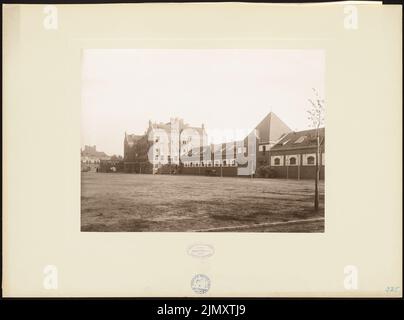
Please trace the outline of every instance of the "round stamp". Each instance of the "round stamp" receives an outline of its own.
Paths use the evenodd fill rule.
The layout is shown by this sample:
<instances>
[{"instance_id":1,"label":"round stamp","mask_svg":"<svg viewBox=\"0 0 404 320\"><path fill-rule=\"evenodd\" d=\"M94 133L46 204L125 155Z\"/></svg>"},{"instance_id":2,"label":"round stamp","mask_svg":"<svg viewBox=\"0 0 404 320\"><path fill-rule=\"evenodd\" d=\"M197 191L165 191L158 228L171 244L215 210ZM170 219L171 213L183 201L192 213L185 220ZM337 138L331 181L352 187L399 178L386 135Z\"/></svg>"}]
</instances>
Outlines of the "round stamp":
<instances>
[{"instance_id":1,"label":"round stamp","mask_svg":"<svg viewBox=\"0 0 404 320\"><path fill-rule=\"evenodd\" d=\"M191 287L194 292L199 294L203 294L207 292L210 288L210 280L208 276L201 274L196 274L192 279L191 283Z\"/></svg>"}]
</instances>

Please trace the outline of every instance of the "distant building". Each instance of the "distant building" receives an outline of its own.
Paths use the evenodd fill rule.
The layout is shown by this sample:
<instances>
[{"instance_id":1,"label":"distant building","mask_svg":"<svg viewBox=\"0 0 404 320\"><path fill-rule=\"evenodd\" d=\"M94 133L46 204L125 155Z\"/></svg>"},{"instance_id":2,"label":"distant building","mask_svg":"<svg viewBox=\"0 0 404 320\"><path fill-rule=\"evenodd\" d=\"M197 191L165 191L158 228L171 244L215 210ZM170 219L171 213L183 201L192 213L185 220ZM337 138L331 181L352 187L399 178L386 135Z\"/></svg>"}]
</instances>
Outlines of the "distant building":
<instances>
[{"instance_id":1,"label":"distant building","mask_svg":"<svg viewBox=\"0 0 404 320\"><path fill-rule=\"evenodd\" d=\"M284 136L292 131L275 113L271 112L256 126L258 138L258 143L259 147L258 151L266 151L270 149Z\"/></svg>"},{"instance_id":2,"label":"distant building","mask_svg":"<svg viewBox=\"0 0 404 320\"><path fill-rule=\"evenodd\" d=\"M97 171L99 167L101 160L108 160L111 158L104 152L98 151L96 150L96 146L91 146L85 145L83 150L81 150L81 171Z\"/></svg>"}]
</instances>

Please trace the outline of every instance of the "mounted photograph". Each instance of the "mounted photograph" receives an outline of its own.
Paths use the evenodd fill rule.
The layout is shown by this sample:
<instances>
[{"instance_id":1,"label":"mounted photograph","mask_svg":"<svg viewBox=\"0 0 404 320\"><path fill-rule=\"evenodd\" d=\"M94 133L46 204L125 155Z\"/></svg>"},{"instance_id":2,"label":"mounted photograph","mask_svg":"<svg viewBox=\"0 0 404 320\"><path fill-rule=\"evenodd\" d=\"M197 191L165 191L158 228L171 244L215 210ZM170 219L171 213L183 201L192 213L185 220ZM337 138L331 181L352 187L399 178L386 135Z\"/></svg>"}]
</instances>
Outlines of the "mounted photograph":
<instances>
[{"instance_id":1,"label":"mounted photograph","mask_svg":"<svg viewBox=\"0 0 404 320\"><path fill-rule=\"evenodd\" d=\"M82 53L81 163L81 232L244 232L321 233L325 231L325 51L318 49L84 49Z\"/></svg>"}]
</instances>

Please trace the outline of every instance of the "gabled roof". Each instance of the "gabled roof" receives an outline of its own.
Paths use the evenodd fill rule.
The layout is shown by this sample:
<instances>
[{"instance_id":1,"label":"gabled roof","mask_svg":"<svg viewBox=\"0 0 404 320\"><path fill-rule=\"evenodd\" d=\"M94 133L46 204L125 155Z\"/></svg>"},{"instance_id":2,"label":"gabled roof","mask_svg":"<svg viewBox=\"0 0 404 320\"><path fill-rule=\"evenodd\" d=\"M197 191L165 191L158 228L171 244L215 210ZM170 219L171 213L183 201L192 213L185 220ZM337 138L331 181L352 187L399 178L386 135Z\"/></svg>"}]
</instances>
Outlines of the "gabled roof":
<instances>
[{"instance_id":1,"label":"gabled roof","mask_svg":"<svg viewBox=\"0 0 404 320\"><path fill-rule=\"evenodd\" d=\"M275 113L269 112L260 122L255 128L257 132L259 143L267 143L276 142L283 134L288 133L292 131Z\"/></svg>"},{"instance_id":2,"label":"gabled roof","mask_svg":"<svg viewBox=\"0 0 404 320\"><path fill-rule=\"evenodd\" d=\"M271 149L271 151L277 151L294 149L307 148L315 147L317 142L316 141L316 129L310 129L312 130L307 130L295 132L288 133L275 145ZM324 144L325 134L325 128L320 128L319 131L320 140L321 144Z\"/></svg>"}]
</instances>

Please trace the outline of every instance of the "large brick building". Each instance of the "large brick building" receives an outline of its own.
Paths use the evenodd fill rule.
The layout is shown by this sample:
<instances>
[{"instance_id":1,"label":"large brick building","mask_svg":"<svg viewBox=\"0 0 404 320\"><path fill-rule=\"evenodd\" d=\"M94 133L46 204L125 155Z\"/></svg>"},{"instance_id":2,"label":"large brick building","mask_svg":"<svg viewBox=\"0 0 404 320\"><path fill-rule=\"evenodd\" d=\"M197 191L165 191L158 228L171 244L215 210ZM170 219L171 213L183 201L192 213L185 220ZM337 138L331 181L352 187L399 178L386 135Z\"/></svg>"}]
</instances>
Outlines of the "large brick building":
<instances>
[{"instance_id":1,"label":"large brick building","mask_svg":"<svg viewBox=\"0 0 404 320\"><path fill-rule=\"evenodd\" d=\"M180 155L186 155L192 150L194 145L202 146L207 143L207 135L203 124L199 127L193 127L188 124L184 123L183 119L175 118L171 118L169 123L153 123L149 120L149 125L144 135L125 134L124 145L124 168L125 172L148 173L157 173L159 169L166 165L177 166L181 166Z\"/></svg>"}]
</instances>

